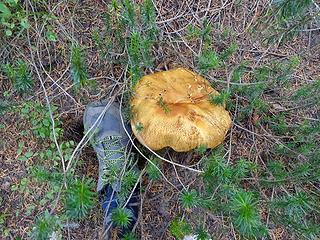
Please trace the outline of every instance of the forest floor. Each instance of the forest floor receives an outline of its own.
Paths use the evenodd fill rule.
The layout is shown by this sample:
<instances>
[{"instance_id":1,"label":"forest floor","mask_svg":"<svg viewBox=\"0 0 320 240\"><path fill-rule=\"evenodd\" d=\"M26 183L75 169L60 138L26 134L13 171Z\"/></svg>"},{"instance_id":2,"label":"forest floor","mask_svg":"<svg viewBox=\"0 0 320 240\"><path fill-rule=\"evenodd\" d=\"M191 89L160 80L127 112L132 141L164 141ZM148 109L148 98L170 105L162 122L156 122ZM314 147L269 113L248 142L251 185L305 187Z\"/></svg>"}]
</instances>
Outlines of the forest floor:
<instances>
[{"instance_id":1,"label":"forest floor","mask_svg":"<svg viewBox=\"0 0 320 240\"><path fill-rule=\"evenodd\" d=\"M157 37L150 48L152 62L150 66L139 65L143 75L180 67L184 67L201 74L210 81L215 89L228 94L225 100L232 119L232 125L221 148L227 166L236 166L240 159L245 159L256 167L239 180L239 188L253 192L260 221L266 226L267 234L260 236L242 229L231 211L222 207L214 210L198 206L187 208L181 203L181 191L194 189L202 196L206 195L206 186L200 173L165 162L159 165L164 176L154 180L145 173L140 180L141 192L141 210L135 231L139 239L180 239L170 226L175 219L184 219L192 229L184 232L195 234L200 225L214 239L245 239L253 236L259 239L315 239L319 238L320 186L319 162L320 110L320 46L319 3L309 0L309 8L301 13L308 16L306 22L300 25L300 15L296 19L289 12L275 10L270 0L254 1L182 0L155 1L155 25ZM21 6L14 8L28 18L29 26L24 29L12 29L13 36L5 36L6 25L0 22L0 64L15 64L19 59L27 64L33 82L32 91L19 90L17 78L10 76L7 71L0 70L0 239L36 239L33 234L39 227L39 219L45 212L58 216L61 227L59 233L64 239L101 239L103 230L101 206L97 202L87 216L78 220L65 218L63 180L68 174L59 157L52 132L52 117L56 122L56 128L62 129L58 141L66 159L71 156L75 148L84 136L82 120L84 109L88 103L102 99L110 101L119 100L128 87L127 80L132 78L130 61L120 58L128 54L130 29L125 32L123 52L117 51L122 48L117 46L105 47L110 43L105 38L100 44L96 34L116 33L116 26L109 29L104 19L108 8L109 1L31 1L20 1ZM97 180L98 164L95 153L89 143L76 150L76 159L72 164L71 173L79 179L88 178ZM164 158L198 170L204 168L203 162L212 155L211 150L177 153L170 149L165 149L158 152ZM71 58L71 45L76 42L80 46L88 84L77 89L72 72L74 68ZM285 26L280 24L276 14L288 14L291 20ZM228 205L229 195L220 198L212 193L211 197ZM306 194L302 206L294 205L300 193ZM21 19L16 15L10 19L17 27ZM143 14L137 8L143 1L134 1L137 14ZM216 191L224 180L215 182ZM49 102L52 106L53 117L47 107ZM279 204L279 208L272 208L273 204ZM128 101L123 101L124 108L128 105Z\"/></svg>"}]
</instances>

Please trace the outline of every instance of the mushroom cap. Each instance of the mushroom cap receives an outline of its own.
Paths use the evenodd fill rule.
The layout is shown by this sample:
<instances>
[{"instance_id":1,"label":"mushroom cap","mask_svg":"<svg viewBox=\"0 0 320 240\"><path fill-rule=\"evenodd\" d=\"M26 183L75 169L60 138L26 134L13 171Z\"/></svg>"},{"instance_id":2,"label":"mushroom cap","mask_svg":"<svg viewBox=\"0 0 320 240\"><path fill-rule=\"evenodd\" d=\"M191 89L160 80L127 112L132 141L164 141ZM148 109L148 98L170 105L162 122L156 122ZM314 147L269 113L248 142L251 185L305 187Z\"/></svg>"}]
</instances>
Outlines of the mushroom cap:
<instances>
[{"instance_id":1,"label":"mushroom cap","mask_svg":"<svg viewBox=\"0 0 320 240\"><path fill-rule=\"evenodd\" d=\"M211 104L208 100L209 94L220 95L217 91L211 87L209 82L199 75L189 70L181 68L155 73L142 77L135 87L133 96L131 100L131 106L133 115L131 122L133 133L142 144L147 146L153 150L158 150L168 146L179 152L183 152L188 151L202 145L208 148L213 148L220 144L224 139L227 132L231 125L231 119L228 112L223 106Z\"/></svg>"}]
</instances>

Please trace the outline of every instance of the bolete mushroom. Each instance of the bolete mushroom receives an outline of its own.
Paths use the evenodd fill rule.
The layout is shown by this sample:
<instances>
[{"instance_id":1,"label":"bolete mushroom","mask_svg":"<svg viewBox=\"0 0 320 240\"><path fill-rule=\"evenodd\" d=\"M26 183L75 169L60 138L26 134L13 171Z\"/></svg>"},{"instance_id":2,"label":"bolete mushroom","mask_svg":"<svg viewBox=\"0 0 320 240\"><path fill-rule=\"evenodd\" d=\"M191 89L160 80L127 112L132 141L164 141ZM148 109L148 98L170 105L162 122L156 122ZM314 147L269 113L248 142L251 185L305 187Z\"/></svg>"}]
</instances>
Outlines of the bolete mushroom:
<instances>
[{"instance_id":1,"label":"bolete mushroom","mask_svg":"<svg viewBox=\"0 0 320 240\"><path fill-rule=\"evenodd\" d=\"M131 100L131 106L133 115L131 122L133 133L142 144L147 146L153 150L158 150L168 146L179 152L185 152L200 146L204 146L208 148L213 148L222 143L231 124L231 120L228 112L222 105L215 105L209 102L209 95L220 95L217 91L211 87L209 82L199 75L189 70L182 68L178 68L172 70L160 72L142 77L135 87L133 96Z\"/></svg>"}]
</instances>

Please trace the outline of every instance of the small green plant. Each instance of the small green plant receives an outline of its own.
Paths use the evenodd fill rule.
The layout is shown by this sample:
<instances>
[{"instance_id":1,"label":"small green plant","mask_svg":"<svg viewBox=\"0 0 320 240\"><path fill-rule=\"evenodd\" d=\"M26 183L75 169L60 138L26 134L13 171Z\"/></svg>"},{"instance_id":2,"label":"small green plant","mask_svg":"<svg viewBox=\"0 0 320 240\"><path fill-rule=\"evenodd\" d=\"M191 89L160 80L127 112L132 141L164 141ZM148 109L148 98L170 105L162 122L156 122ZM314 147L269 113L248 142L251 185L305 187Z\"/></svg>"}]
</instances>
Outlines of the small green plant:
<instances>
[{"instance_id":1,"label":"small green plant","mask_svg":"<svg viewBox=\"0 0 320 240\"><path fill-rule=\"evenodd\" d=\"M215 105L220 105L224 106L228 102L231 95L230 92L226 91L221 91L219 95L209 95L209 99L210 103L211 103Z\"/></svg>"},{"instance_id":2,"label":"small green plant","mask_svg":"<svg viewBox=\"0 0 320 240\"><path fill-rule=\"evenodd\" d=\"M148 162L145 169L146 169L146 173L147 173L150 180L159 180L161 177L161 173L159 169L161 167L160 164L161 160L157 158L153 158L152 160L151 158L151 162Z\"/></svg>"},{"instance_id":3,"label":"small green plant","mask_svg":"<svg viewBox=\"0 0 320 240\"><path fill-rule=\"evenodd\" d=\"M47 211L45 211L37 220L35 225L30 235L32 239L41 240L46 240L50 238L54 234L58 234L55 232L59 232L59 231L61 227L61 224L59 220L56 216L52 215Z\"/></svg>"},{"instance_id":4,"label":"small green plant","mask_svg":"<svg viewBox=\"0 0 320 240\"><path fill-rule=\"evenodd\" d=\"M201 226L199 226L196 230L196 232L197 240L208 240L212 239L206 230Z\"/></svg>"},{"instance_id":5,"label":"small green plant","mask_svg":"<svg viewBox=\"0 0 320 240\"><path fill-rule=\"evenodd\" d=\"M129 226L132 221L133 216L131 210L130 210L127 208L115 208L112 212L111 218L113 223L117 226L126 228L127 227Z\"/></svg>"},{"instance_id":6,"label":"small green plant","mask_svg":"<svg viewBox=\"0 0 320 240\"><path fill-rule=\"evenodd\" d=\"M75 173L75 167L80 165L80 161L73 165L68 172L61 171L62 165L62 156L65 163L69 163L74 147L74 142L62 139L61 121L56 113L57 107L51 106L52 116L49 112L49 108L37 102L28 101L19 106L15 107L13 111L20 115L21 122L24 126L28 126L28 130L23 131L24 135L32 136L39 141L38 148L34 149L28 149L28 144L24 141L19 141L17 153L18 158L22 163L32 159L32 163L36 163L36 165L32 164L28 166L28 173L30 177L22 179L19 184L12 186L12 190L31 194L30 193L29 185L35 181L45 185L47 190L39 200L39 206L46 207L51 203L56 203L50 207L54 207L58 205L63 207L61 211L56 215L52 215L45 211L35 224L33 229L30 233L31 239L49 239L50 237L60 239L60 229L62 224L68 219L78 220L82 219L90 213L90 210L96 206L97 198L97 193L93 190L95 185L92 180L83 179L79 181L79 177ZM24 214L29 215L35 210L35 205L30 205ZM52 125L54 121L55 138L53 138L53 130ZM59 149L57 148L56 141L59 145Z\"/></svg>"},{"instance_id":7,"label":"small green plant","mask_svg":"<svg viewBox=\"0 0 320 240\"><path fill-rule=\"evenodd\" d=\"M80 219L87 215L92 208L95 207L96 196L96 192L92 190L94 186L93 187L93 182L90 180L75 180L75 182L68 187L66 194L65 207L67 216L74 219Z\"/></svg>"},{"instance_id":8,"label":"small green plant","mask_svg":"<svg viewBox=\"0 0 320 240\"><path fill-rule=\"evenodd\" d=\"M308 103L316 105L319 105L320 101L320 95L319 91L320 87L320 79L319 79L312 82L304 85L297 89L293 94L291 98L296 101L303 101L304 103Z\"/></svg>"},{"instance_id":9,"label":"small green plant","mask_svg":"<svg viewBox=\"0 0 320 240\"><path fill-rule=\"evenodd\" d=\"M126 64L129 66L128 71L130 79L129 86L131 89L139 81L143 74L142 73L143 69L152 67L153 63L153 58L151 52L152 47L157 39L157 27L155 23L156 15L152 0L147 0L140 4L136 4L129 0L121 1L113 0L109 6L105 16L105 29L99 33L96 30L93 37L99 50L102 52L102 56L115 63ZM118 54L119 57L115 57L118 53L122 53L124 52L127 54Z\"/></svg>"},{"instance_id":10,"label":"small green plant","mask_svg":"<svg viewBox=\"0 0 320 240\"><path fill-rule=\"evenodd\" d=\"M122 238L121 240L138 240L138 238L134 233L130 232L131 233L126 233Z\"/></svg>"},{"instance_id":11,"label":"small green plant","mask_svg":"<svg viewBox=\"0 0 320 240\"><path fill-rule=\"evenodd\" d=\"M44 106L40 103L29 102L31 101L27 102L26 102L21 106L20 111L21 116L25 119L29 121L31 125L31 129L34 135L38 138L44 139L49 138L53 141L52 124L52 120L49 112L47 107ZM55 130L56 136L60 136L62 134L61 123L58 118L56 114L54 117L55 125ZM54 106L50 106L53 112L57 110L58 109Z\"/></svg>"},{"instance_id":12,"label":"small green plant","mask_svg":"<svg viewBox=\"0 0 320 240\"><path fill-rule=\"evenodd\" d=\"M189 209L195 207L197 207L199 204L199 198L198 194L196 190L192 189L193 190L187 191L186 190L181 193L180 201L182 206L185 208Z\"/></svg>"},{"instance_id":13,"label":"small green plant","mask_svg":"<svg viewBox=\"0 0 320 240\"><path fill-rule=\"evenodd\" d=\"M203 178L205 186L205 190L198 193L194 190L184 191L180 198L183 207L187 208L200 207L212 212L219 212L229 216L236 230L241 236L250 238L259 237L266 234L265 228L263 224L257 207L257 203L253 194L249 191L244 190L241 185L241 181L249 175L256 168L254 164L244 159L239 159L234 166L228 165L222 154L222 149L217 149L205 160L205 170L203 174ZM216 194L214 199L211 194ZM204 240L206 236L204 233Z\"/></svg>"},{"instance_id":14,"label":"small green plant","mask_svg":"<svg viewBox=\"0 0 320 240\"><path fill-rule=\"evenodd\" d=\"M206 153L204 152L206 152L208 148L204 145L202 144L198 146L195 150L195 152L202 155Z\"/></svg>"},{"instance_id":15,"label":"small green plant","mask_svg":"<svg viewBox=\"0 0 320 240\"><path fill-rule=\"evenodd\" d=\"M5 35L8 37L12 36L14 32L18 31L22 31L30 27L30 26L27 13L23 8L22 4L17 0L5 0L1 2L0 3L0 27L2 31L4 31Z\"/></svg>"},{"instance_id":16,"label":"small green plant","mask_svg":"<svg viewBox=\"0 0 320 240\"><path fill-rule=\"evenodd\" d=\"M182 240L184 237L185 236L191 234L192 230L191 226L185 220L181 219L174 219L170 224L169 229L171 234L178 240Z\"/></svg>"},{"instance_id":17,"label":"small green plant","mask_svg":"<svg viewBox=\"0 0 320 240\"><path fill-rule=\"evenodd\" d=\"M129 196L135 184L138 180L139 174L137 170L128 168L127 170L122 177L121 182L121 190L119 193L119 201L121 202L125 202ZM132 166L132 163L131 164Z\"/></svg>"},{"instance_id":18,"label":"small green plant","mask_svg":"<svg viewBox=\"0 0 320 240\"><path fill-rule=\"evenodd\" d=\"M218 68L220 66L220 62L219 57L212 49L207 49L209 50L204 50L200 56L198 62L198 66L201 72L204 73L210 70L214 70Z\"/></svg>"},{"instance_id":19,"label":"small green plant","mask_svg":"<svg viewBox=\"0 0 320 240\"><path fill-rule=\"evenodd\" d=\"M290 39L298 34L300 30L314 19L319 18L319 14L315 11L316 13L309 11L314 3L312 0L280 0L273 2L264 19L268 26L265 28L264 32L267 32L267 38L268 42L272 42L283 43Z\"/></svg>"},{"instance_id":20,"label":"small green plant","mask_svg":"<svg viewBox=\"0 0 320 240\"><path fill-rule=\"evenodd\" d=\"M135 126L137 132L139 133L143 130L143 126L142 123L138 122Z\"/></svg>"},{"instance_id":21,"label":"small green plant","mask_svg":"<svg viewBox=\"0 0 320 240\"><path fill-rule=\"evenodd\" d=\"M232 56L235 53L238 47L236 43L231 43L230 46L225 49L220 55L220 57L219 55L221 61L225 61L229 59L231 55Z\"/></svg>"},{"instance_id":22,"label":"small green plant","mask_svg":"<svg viewBox=\"0 0 320 240\"><path fill-rule=\"evenodd\" d=\"M252 193L246 191L240 190L233 195L230 202L230 208L233 218L234 225L241 235L249 237L256 237L265 235L266 231L262 224L260 216Z\"/></svg>"},{"instance_id":23,"label":"small green plant","mask_svg":"<svg viewBox=\"0 0 320 240\"><path fill-rule=\"evenodd\" d=\"M293 195L280 197L279 197L271 201L270 205L272 213L273 220L278 223L282 223L283 224L293 231L299 236L303 237L305 239L317 239L320 233L319 229L320 225L316 223L316 218L312 214L312 212L320 212L315 201L314 196L302 191L300 191Z\"/></svg>"},{"instance_id":24,"label":"small green plant","mask_svg":"<svg viewBox=\"0 0 320 240\"><path fill-rule=\"evenodd\" d=\"M12 82L16 91L21 94L30 92L32 89L34 85L34 81L31 75L31 73L28 66L24 61L20 60L18 60L14 65L8 63L4 65L2 65L2 70L6 75Z\"/></svg>"},{"instance_id":25,"label":"small green plant","mask_svg":"<svg viewBox=\"0 0 320 240\"><path fill-rule=\"evenodd\" d=\"M231 55L235 53L237 49L237 44L233 42L228 46L220 53L217 53L214 48L213 43L212 45L213 40L212 33L213 28L211 23L207 19L203 19L202 28L197 27L189 24L188 30L188 34L187 38L191 40L195 39L199 39L201 44L201 51L197 57L196 62L197 60L197 66L201 73L206 73L211 70L215 70L220 68L225 65L225 62L229 59Z\"/></svg>"},{"instance_id":26,"label":"small green plant","mask_svg":"<svg viewBox=\"0 0 320 240\"><path fill-rule=\"evenodd\" d=\"M76 88L77 89L78 89L87 85L88 85L88 77L87 70L85 66L85 60L83 54L83 50L78 44L74 43L71 48L71 74L73 82Z\"/></svg>"},{"instance_id":27,"label":"small green plant","mask_svg":"<svg viewBox=\"0 0 320 240\"><path fill-rule=\"evenodd\" d=\"M170 111L170 107L169 109L168 105L164 100L162 96L160 96L157 102L157 104L161 107L164 112L164 113L168 114Z\"/></svg>"}]
</instances>

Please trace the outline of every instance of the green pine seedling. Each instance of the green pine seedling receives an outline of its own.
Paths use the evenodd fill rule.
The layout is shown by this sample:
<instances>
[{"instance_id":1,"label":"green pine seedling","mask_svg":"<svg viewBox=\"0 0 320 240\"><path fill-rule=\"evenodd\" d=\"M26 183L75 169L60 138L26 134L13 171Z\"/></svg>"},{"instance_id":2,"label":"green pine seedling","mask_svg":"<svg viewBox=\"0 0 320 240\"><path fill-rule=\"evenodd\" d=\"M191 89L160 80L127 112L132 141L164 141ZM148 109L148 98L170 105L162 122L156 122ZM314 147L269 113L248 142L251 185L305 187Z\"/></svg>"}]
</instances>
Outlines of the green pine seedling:
<instances>
[{"instance_id":1,"label":"green pine seedling","mask_svg":"<svg viewBox=\"0 0 320 240\"><path fill-rule=\"evenodd\" d=\"M223 184L228 184L232 182L233 176L233 172L232 168L228 165L227 165L225 160L221 154L220 152L217 152L208 157L206 163L205 172L203 173L203 177L206 184L210 187L211 185L214 186L216 182L219 182Z\"/></svg>"},{"instance_id":2,"label":"green pine seedling","mask_svg":"<svg viewBox=\"0 0 320 240\"><path fill-rule=\"evenodd\" d=\"M174 219L170 224L169 229L171 234L178 240L182 240L184 237L184 236L188 235L192 233L192 229L189 223L188 223L184 220Z\"/></svg>"},{"instance_id":3,"label":"green pine seedling","mask_svg":"<svg viewBox=\"0 0 320 240\"><path fill-rule=\"evenodd\" d=\"M188 24L187 31L188 29L188 34L187 38L189 39L193 39L200 38L201 36L201 29L199 27L195 26L194 26L190 24L189 26Z\"/></svg>"},{"instance_id":4,"label":"green pine seedling","mask_svg":"<svg viewBox=\"0 0 320 240\"><path fill-rule=\"evenodd\" d=\"M71 48L71 74L74 85L76 89L78 89L87 85L88 83L88 77L87 70L85 66L85 61L83 55L83 49L77 44L73 44Z\"/></svg>"},{"instance_id":5,"label":"green pine seedling","mask_svg":"<svg viewBox=\"0 0 320 240\"><path fill-rule=\"evenodd\" d=\"M158 33L158 29L156 23L156 11L152 0L145 0L140 7L141 17L142 21L143 32L145 36L144 39L145 43L142 44L143 50L148 54L148 58L144 59L146 66L152 67L151 49L152 45L156 42ZM148 61L145 60L147 59Z\"/></svg>"},{"instance_id":6,"label":"green pine seedling","mask_svg":"<svg viewBox=\"0 0 320 240\"><path fill-rule=\"evenodd\" d=\"M260 67L256 69L255 70L253 74L254 74L255 80L259 82L263 82L269 80L270 76L271 76L272 72L269 66L264 66Z\"/></svg>"},{"instance_id":7,"label":"green pine seedling","mask_svg":"<svg viewBox=\"0 0 320 240\"><path fill-rule=\"evenodd\" d=\"M231 94L229 91L222 90L224 91L221 91L219 95L215 95L211 94L209 96L209 102L214 105L222 105L222 106L226 104L229 101Z\"/></svg>"},{"instance_id":8,"label":"green pine seedling","mask_svg":"<svg viewBox=\"0 0 320 240\"><path fill-rule=\"evenodd\" d=\"M289 217L291 220L303 223L303 220L307 214L308 213L313 210L315 210L311 207L312 203L310 195L305 192L301 191L291 196L287 196L274 199L271 203L272 208L277 208L283 215Z\"/></svg>"},{"instance_id":9,"label":"green pine seedling","mask_svg":"<svg viewBox=\"0 0 320 240\"><path fill-rule=\"evenodd\" d=\"M238 47L236 43L231 43L229 47L224 50L220 55L220 59L221 61L225 61L229 59L237 50Z\"/></svg>"},{"instance_id":10,"label":"green pine seedling","mask_svg":"<svg viewBox=\"0 0 320 240\"><path fill-rule=\"evenodd\" d=\"M246 71L246 66L247 68L246 64L243 63L235 69L232 73L232 77L231 78L232 82L237 82L237 83L241 81L239 80L241 80L243 76Z\"/></svg>"},{"instance_id":11,"label":"green pine seedling","mask_svg":"<svg viewBox=\"0 0 320 240\"><path fill-rule=\"evenodd\" d=\"M159 180L161 177L161 173L159 169L160 167L160 159L156 158L154 158L150 160L153 163L148 162L145 169L148 176L150 180Z\"/></svg>"},{"instance_id":12,"label":"green pine seedling","mask_svg":"<svg viewBox=\"0 0 320 240\"><path fill-rule=\"evenodd\" d=\"M180 200L181 203L184 208L190 209L198 206L200 201L199 202L199 197L197 191L194 189L190 190L186 190L181 193Z\"/></svg>"},{"instance_id":13,"label":"green pine seedling","mask_svg":"<svg viewBox=\"0 0 320 240\"><path fill-rule=\"evenodd\" d=\"M233 168L233 175L234 180L239 182L244 178L248 176L251 171L256 169L257 166L253 163L245 159L239 159L236 164Z\"/></svg>"},{"instance_id":14,"label":"green pine seedling","mask_svg":"<svg viewBox=\"0 0 320 240\"><path fill-rule=\"evenodd\" d=\"M36 221L35 225L32 230L30 234L31 239L40 240L48 240L54 231L59 231L60 227L61 229L61 224L57 216L52 215L46 210Z\"/></svg>"},{"instance_id":15,"label":"green pine seedling","mask_svg":"<svg viewBox=\"0 0 320 240\"><path fill-rule=\"evenodd\" d=\"M12 104L10 102L0 99L0 116L4 114L9 111L10 111L10 110L12 106Z\"/></svg>"},{"instance_id":16,"label":"green pine seedling","mask_svg":"<svg viewBox=\"0 0 320 240\"><path fill-rule=\"evenodd\" d=\"M147 27L147 28L151 28L155 27L156 23L155 22L156 18L156 14L154 6L152 0L145 0L141 6L141 11L142 21L143 25Z\"/></svg>"},{"instance_id":17,"label":"green pine seedling","mask_svg":"<svg viewBox=\"0 0 320 240\"><path fill-rule=\"evenodd\" d=\"M283 21L286 22L295 17L300 16L305 13L307 8L309 8L312 3L312 0L285 0L281 1L275 2L279 21Z\"/></svg>"},{"instance_id":18,"label":"green pine seedling","mask_svg":"<svg viewBox=\"0 0 320 240\"><path fill-rule=\"evenodd\" d=\"M23 61L22 60L18 60L15 65L7 64L3 65L2 69L9 79L13 82L14 86L14 88L18 93L22 94L30 92L33 88L34 84L34 81L31 75L31 73L29 69L27 64Z\"/></svg>"},{"instance_id":19,"label":"green pine seedling","mask_svg":"<svg viewBox=\"0 0 320 240\"><path fill-rule=\"evenodd\" d=\"M316 221L318 221L312 216L315 212L319 213L318 204L318 200L311 194L307 192L300 191L295 194L289 196L279 197L274 199L270 202L271 216L274 222L284 225L287 229L291 231L302 239L318 239L320 234L319 225Z\"/></svg>"},{"instance_id":20,"label":"green pine seedling","mask_svg":"<svg viewBox=\"0 0 320 240\"><path fill-rule=\"evenodd\" d=\"M127 233L120 239L123 240L138 240L138 238L135 233L129 232L131 233Z\"/></svg>"},{"instance_id":21,"label":"green pine seedling","mask_svg":"<svg viewBox=\"0 0 320 240\"><path fill-rule=\"evenodd\" d=\"M314 1L310 0L282 0L280 1L274 1L270 8L267 21L268 27L266 27L267 37L267 42L274 42L283 43L299 33L301 29L312 21L318 15L313 11L309 11L312 7Z\"/></svg>"},{"instance_id":22,"label":"green pine seedling","mask_svg":"<svg viewBox=\"0 0 320 240\"><path fill-rule=\"evenodd\" d=\"M207 152L207 147L204 145L202 144L198 146L195 150L195 152L202 155L205 154L206 150Z\"/></svg>"},{"instance_id":23,"label":"green pine seedling","mask_svg":"<svg viewBox=\"0 0 320 240\"><path fill-rule=\"evenodd\" d=\"M133 88L141 78L142 76L142 72L139 66L137 65L131 65L129 70L131 82L130 83L130 87Z\"/></svg>"},{"instance_id":24,"label":"green pine seedling","mask_svg":"<svg viewBox=\"0 0 320 240\"><path fill-rule=\"evenodd\" d=\"M132 30L133 29L136 27L136 21L135 6L132 1L128 0L123 0L123 15L122 15L124 20L129 26Z\"/></svg>"},{"instance_id":25,"label":"green pine seedling","mask_svg":"<svg viewBox=\"0 0 320 240\"><path fill-rule=\"evenodd\" d=\"M71 185L70 185L66 192L65 203L64 208L65 206L67 216L73 219L80 219L84 217L89 213L91 209L95 207L97 196L96 192L92 190L94 185L92 181L90 180L77 180Z\"/></svg>"},{"instance_id":26,"label":"green pine seedling","mask_svg":"<svg viewBox=\"0 0 320 240\"><path fill-rule=\"evenodd\" d=\"M212 50L204 50L206 51L202 52L198 60L198 66L201 72L204 73L208 72L209 70L213 70L217 69L220 65L220 61L218 55Z\"/></svg>"},{"instance_id":27,"label":"green pine seedling","mask_svg":"<svg viewBox=\"0 0 320 240\"><path fill-rule=\"evenodd\" d=\"M140 44L142 40L141 36L139 32L134 31L134 32L131 33L129 41L128 50L129 60L133 66L138 65L139 65L141 61Z\"/></svg>"},{"instance_id":28,"label":"green pine seedling","mask_svg":"<svg viewBox=\"0 0 320 240\"><path fill-rule=\"evenodd\" d=\"M143 126L141 122L138 122L135 126L136 131L139 133L141 133L143 129Z\"/></svg>"},{"instance_id":29,"label":"green pine seedling","mask_svg":"<svg viewBox=\"0 0 320 240\"><path fill-rule=\"evenodd\" d=\"M320 91L319 93L320 85L320 79L318 79L313 82L306 84L302 86L297 90L293 93L292 98L293 100L298 101L302 101L305 103L307 102L311 104L313 103L315 105L320 105Z\"/></svg>"},{"instance_id":30,"label":"green pine seedling","mask_svg":"<svg viewBox=\"0 0 320 240\"><path fill-rule=\"evenodd\" d=\"M276 181L281 182L285 180L288 176L288 174L283 163L281 161L277 161L273 160L267 163L267 169L271 172L273 177L274 177Z\"/></svg>"},{"instance_id":31,"label":"green pine seedling","mask_svg":"<svg viewBox=\"0 0 320 240\"><path fill-rule=\"evenodd\" d=\"M153 63L153 60L151 54L151 48L153 44L153 41L147 37L143 39L142 40L140 44L140 49L143 65L146 67L152 67Z\"/></svg>"},{"instance_id":32,"label":"green pine seedling","mask_svg":"<svg viewBox=\"0 0 320 240\"><path fill-rule=\"evenodd\" d=\"M210 240L211 238L207 231L201 226L199 226L196 230L197 240Z\"/></svg>"},{"instance_id":33,"label":"green pine seedling","mask_svg":"<svg viewBox=\"0 0 320 240\"><path fill-rule=\"evenodd\" d=\"M135 184L137 183L139 175L137 171L134 169L128 169L122 178L121 185L121 190L119 193L119 201L122 202L126 201L126 200L129 196Z\"/></svg>"},{"instance_id":34,"label":"green pine seedling","mask_svg":"<svg viewBox=\"0 0 320 240\"><path fill-rule=\"evenodd\" d=\"M204 41L205 45L210 45L211 43L212 38L211 37L212 30L213 28L211 24L206 17L203 22L203 24L201 34L202 40Z\"/></svg>"},{"instance_id":35,"label":"green pine seedling","mask_svg":"<svg viewBox=\"0 0 320 240\"><path fill-rule=\"evenodd\" d=\"M251 192L247 192L243 190L238 190L232 197L230 203L230 209L235 227L241 235L248 237L258 237L262 236L266 233L261 221L259 213L256 207L256 203L252 193Z\"/></svg>"},{"instance_id":36,"label":"green pine seedling","mask_svg":"<svg viewBox=\"0 0 320 240\"><path fill-rule=\"evenodd\" d=\"M125 228L129 226L132 221L133 215L131 210L130 209L118 207L118 208L113 209L111 217L112 221L116 226Z\"/></svg>"},{"instance_id":37,"label":"green pine seedling","mask_svg":"<svg viewBox=\"0 0 320 240\"><path fill-rule=\"evenodd\" d=\"M63 178L63 174L59 172L55 171L50 171L46 169L42 166L33 166L30 171L31 176L37 180L37 181L45 183L44 182L50 183L59 184L61 179Z\"/></svg>"}]
</instances>

